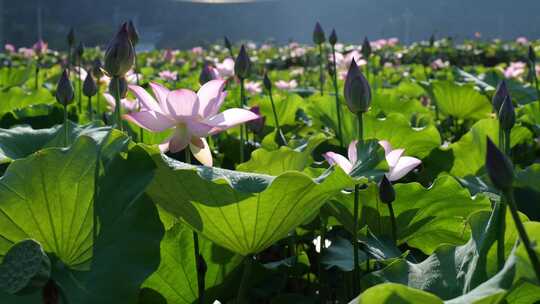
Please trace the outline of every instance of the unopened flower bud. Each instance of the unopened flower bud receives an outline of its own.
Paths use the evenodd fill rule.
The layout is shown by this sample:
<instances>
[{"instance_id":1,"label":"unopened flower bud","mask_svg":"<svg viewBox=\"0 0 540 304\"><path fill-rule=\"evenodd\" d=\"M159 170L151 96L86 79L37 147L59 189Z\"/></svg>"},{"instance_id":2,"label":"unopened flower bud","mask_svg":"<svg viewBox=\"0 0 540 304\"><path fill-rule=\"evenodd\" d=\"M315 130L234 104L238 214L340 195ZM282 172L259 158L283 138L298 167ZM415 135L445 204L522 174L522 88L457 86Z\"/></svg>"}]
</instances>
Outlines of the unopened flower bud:
<instances>
[{"instance_id":1,"label":"unopened flower bud","mask_svg":"<svg viewBox=\"0 0 540 304\"><path fill-rule=\"evenodd\" d=\"M132 20L129 20L127 28L128 30L129 38L133 46L135 46L138 44L139 40L139 34Z\"/></svg>"},{"instance_id":2,"label":"unopened flower bud","mask_svg":"<svg viewBox=\"0 0 540 304\"><path fill-rule=\"evenodd\" d=\"M75 33L73 28L70 28L70 30L67 36L67 42L69 47L72 48L75 44Z\"/></svg>"},{"instance_id":3,"label":"unopened flower bud","mask_svg":"<svg viewBox=\"0 0 540 304\"><path fill-rule=\"evenodd\" d=\"M246 123L248 129L257 134L261 133L263 131L265 124L265 116L262 116L260 111L260 107L258 106L254 106L249 109L249 110L259 116L259 118L250 121Z\"/></svg>"},{"instance_id":4,"label":"unopened flower bud","mask_svg":"<svg viewBox=\"0 0 540 304\"><path fill-rule=\"evenodd\" d=\"M318 45L324 43L326 39L325 36L324 29L323 31L322 27L319 22L317 22L314 29L313 34L313 42Z\"/></svg>"},{"instance_id":5,"label":"unopened flower bud","mask_svg":"<svg viewBox=\"0 0 540 304\"><path fill-rule=\"evenodd\" d=\"M529 61L533 63L533 64L536 63L536 56L535 51L532 45L529 45L528 52L528 57Z\"/></svg>"},{"instance_id":6,"label":"unopened flower bud","mask_svg":"<svg viewBox=\"0 0 540 304\"><path fill-rule=\"evenodd\" d=\"M336 29L333 29L330 36L329 37L329 43L333 46L337 43L338 39L337 34L335 30Z\"/></svg>"},{"instance_id":7,"label":"unopened flower bud","mask_svg":"<svg viewBox=\"0 0 540 304\"><path fill-rule=\"evenodd\" d=\"M384 175L382 179L379 184L379 196L381 201L386 204L391 204L395 199L395 191L392 184L385 175Z\"/></svg>"},{"instance_id":8,"label":"unopened flower bud","mask_svg":"<svg viewBox=\"0 0 540 304\"><path fill-rule=\"evenodd\" d=\"M125 98L127 94L128 86L128 84L125 78L126 77L113 77L110 82L109 85L109 91L114 97L118 89L118 91L121 99ZM118 86L119 83L119 88Z\"/></svg>"},{"instance_id":9,"label":"unopened flower bud","mask_svg":"<svg viewBox=\"0 0 540 304\"><path fill-rule=\"evenodd\" d=\"M505 154L501 152L491 140L488 136L487 140L486 157L485 167L490 179L495 187L502 191L506 191L511 189L514 177L513 168L512 162L508 158Z\"/></svg>"},{"instance_id":10,"label":"unopened flower bud","mask_svg":"<svg viewBox=\"0 0 540 304\"><path fill-rule=\"evenodd\" d=\"M84 52L84 46L82 42L80 42L77 47L75 52L78 60L82 60L82 59Z\"/></svg>"},{"instance_id":11,"label":"unopened flower bud","mask_svg":"<svg viewBox=\"0 0 540 304\"><path fill-rule=\"evenodd\" d=\"M240 79L244 79L248 76L251 64L250 60L249 55L248 55L244 45L242 45L240 49L240 51L236 59L234 68L235 72L235 76L236 74Z\"/></svg>"},{"instance_id":12,"label":"unopened flower bud","mask_svg":"<svg viewBox=\"0 0 540 304\"><path fill-rule=\"evenodd\" d=\"M57 101L61 104L65 106L66 106L72 102L74 98L74 90L72 85L69 79L69 75L67 70L64 70L58 82L55 96Z\"/></svg>"},{"instance_id":13,"label":"unopened flower bud","mask_svg":"<svg viewBox=\"0 0 540 304\"><path fill-rule=\"evenodd\" d=\"M224 38L224 43L225 47L229 50L232 50L232 45L230 41L226 35Z\"/></svg>"},{"instance_id":14,"label":"unopened flower bud","mask_svg":"<svg viewBox=\"0 0 540 304\"><path fill-rule=\"evenodd\" d=\"M134 51L133 46L129 38L128 28L127 23L124 23L113 39L109 44L105 54L105 63L104 67L110 77L122 77L131 69L134 63Z\"/></svg>"},{"instance_id":15,"label":"unopened flower bud","mask_svg":"<svg viewBox=\"0 0 540 304\"><path fill-rule=\"evenodd\" d=\"M366 36L363 42L361 51L364 58L365 59L367 60L370 56L372 52L372 50L371 45L367 37Z\"/></svg>"},{"instance_id":16,"label":"unopened flower bud","mask_svg":"<svg viewBox=\"0 0 540 304\"><path fill-rule=\"evenodd\" d=\"M433 47L435 43L435 39L436 39L434 34L433 33L430 37L429 42L430 47Z\"/></svg>"},{"instance_id":17,"label":"unopened flower bud","mask_svg":"<svg viewBox=\"0 0 540 304\"><path fill-rule=\"evenodd\" d=\"M216 76L212 67L207 63L206 63L201 71L200 75L199 76L199 81L200 85L203 85L208 82L215 79L217 77Z\"/></svg>"},{"instance_id":18,"label":"unopened flower bud","mask_svg":"<svg viewBox=\"0 0 540 304\"><path fill-rule=\"evenodd\" d=\"M268 92L271 92L272 88L272 83L269 77L267 72L265 72L263 80L263 84L265 88Z\"/></svg>"},{"instance_id":19,"label":"unopened flower bud","mask_svg":"<svg viewBox=\"0 0 540 304\"><path fill-rule=\"evenodd\" d=\"M355 60L353 59L349 68L346 78L344 88L344 94L346 102L350 111L356 114L360 112L367 112L370 106L371 102L371 90L369 84L367 80L362 73L357 65Z\"/></svg>"},{"instance_id":20,"label":"unopened flower bud","mask_svg":"<svg viewBox=\"0 0 540 304\"><path fill-rule=\"evenodd\" d=\"M498 84L498 85L494 95L493 94L492 101L493 109L497 115L499 114L501 107L505 99L507 99L507 98L511 100L505 79Z\"/></svg>"},{"instance_id":21,"label":"unopened flower bud","mask_svg":"<svg viewBox=\"0 0 540 304\"><path fill-rule=\"evenodd\" d=\"M83 88L83 94L88 97L91 97L96 95L98 90L96 84L92 75L92 73L87 73L87 75L84 81Z\"/></svg>"},{"instance_id":22,"label":"unopened flower bud","mask_svg":"<svg viewBox=\"0 0 540 304\"><path fill-rule=\"evenodd\" d=\"M499 121L500 125L503 130L508 131L512 129L512 128L515 124L516 117L515 116L515 111L514 106L510 97L508 96L504 101L499 112Z\"/></svg>"}]
</instances>

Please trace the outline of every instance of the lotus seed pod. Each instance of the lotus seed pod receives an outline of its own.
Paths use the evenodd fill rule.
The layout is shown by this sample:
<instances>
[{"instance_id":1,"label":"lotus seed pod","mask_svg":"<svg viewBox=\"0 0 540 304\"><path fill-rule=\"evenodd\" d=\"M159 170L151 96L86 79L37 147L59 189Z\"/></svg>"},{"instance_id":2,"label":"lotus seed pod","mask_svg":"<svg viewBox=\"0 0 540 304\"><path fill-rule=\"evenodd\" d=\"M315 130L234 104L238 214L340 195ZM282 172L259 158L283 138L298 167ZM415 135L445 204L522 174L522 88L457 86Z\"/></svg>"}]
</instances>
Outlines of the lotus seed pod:
<instances>
[{"instance_id":1,"label":"lotus seed pod","mask_svg":"<svg viewBox=\"0 0 540 304\"><path fill-rule=\"evenodd\" d=\"M344 89L344 94L347 105L350 111L356 114L360 112L364 113L368 111L371 103L371 90L368 82L358 67L355 60L353 59L350 66L346 77Z\"/></svg>"},{"instance_id":2,"label":"lotus seed pod","mask_svg":"<svg viewBox=\"0 0 540 304\"><path fill-rule=\"evenodd\" d=\"M96 95L98 90L96 84L92 75L92 73L87 73L87 76L84 81L83 88L83 94L88 97L91 97Z\"/></svg>"},{"instance_id":3,"label":"lotus seed pod","mask_svg":"<svg viewBox=\"0 0 540 304\"><path fill-rule=\"evenodd\" d=\"M36 241L28 239L19 242L11 247L5 256L0 267L0 291L15 295L22 295L32 293L44 287L49 280L51 272L51 264L49 258L43 250L40 244Z\"/></svg>"},{"instance_id":4,"label":"lotus seed pod","mask_svg":"<svg viewBox=\"0 0 540 304\"><path fill-rule=\"evenodd\" d=\"M69 79L69 75L67 71L68 70L64 70L58 82L55 96L57 101L61 104L65 106L73 102L74 96L74 90L72 85Z\"/></svg>"},{"instance_id":5,"label":"lotus seed pod","mask_svg":"<svg viewBox=\"0 0 540 304\"><path fill-rule=\"evenodd\" d=\"M135 46L138 44L139 40L139 34L132 20L129 20L127 28L128 28L128 30L129 38L133 46Z\"/></svg>"},{"instance_id":6,"label":"lotus seed pod","mask_svg":"<svg viewBox=\"0 0 540 304\"><path fill-rule=\"evenodd\" d=\"M499 122L503 130L508 131L512 129L512 128L515 124L516 117L515 116L515 111L514 106L509 96L504 100L504 101L500 109L499 116Z\"/></svg>"},{"instance_id":7,"label":"lotus seed pod","mask_svg":"<svg viewBox=\"0 0 540 304\"><path fill-rule=\"evenodd\" d=\"M124 77L113 77L110 82L109 85L109 91L114 97L118 89L118 91L121 99L125 98L127 94L128 87L128 83ZM119 83L119 88L118 86Z\"/></svg>"},{"instance_id":8,"label":"lotus seed pod","mask_svg":"<svg viewBox=\"0 0 540 304\"><path fill-rule=\"evenodd\" d=\"M333 29L330 36L329 37L329 43L333 46L337 43L338 39L337 34L335 30L336 29Z\"/></svg>"},{"instance_id":9,"label":"lotus seed pod","mask_svg":"<svg viewBox=\"0 0 540 304\"><path fill-rule=\"evenodd\" d=\"M134 63L134 51L133 46L129 38L128 28L127 23L124 23L113 39L109 44L105 54L105 63L104 67L109 76L114 77L120 77L125 75L132 67Z\"/></svg>"},{"instance_id":10,"label":"lotus seed pod","mask_svg":"<svg viewBox=\"0 0 540 304\"><path fill-rule=\"evenodd\" d=\"M511 99L507 86L505 79L498 84L498 85L494 95L493 95L492 99L492 103L493 109L497 115L498 115L501 109L501 107L505 99Z\"/></svg>"},{"instance_id":11,"label":"lotus seed pod","mask_svg":"<svg viewBox=\"0 0 540 304\"><path fill-rule=\"evenodd\" d=\"M386 204L391 204L395 199L395 191L392 184L385 175L384 175L382 179L379 184L379 196L381 201Z\"/></svg>"},{"instance_id":12,"label":"lotus seed pod","mask_svg":"<svg viewBox=\"0 0 540 304\"><path fill-rule=\"evenodd\" d=\"M366 36L363 42L361 51L364 58L365 59L367 60L371 55L372 54L372 50L371 45L367 37Z\"/></svg>"},{"instance_id":13,"label":"lotus seed pod","mask_svg":"<svg viewBox=\"0 0 540 304\"><path fill-rule=\"evenodd\" d=\"M239 55L237 56L234 67L235 73L240 79L246 79L249 73L250 68L251 64L250 60L249 55L248 55L244 45L242 45L240 49Z\"/></svg>"},{"instance_id":14,"label":"lotus seed pod","mask_svg":"<svg viewBox=\"0 0 540 304\"><path fill-rule=\"evenodd\" d=\"M322 27L319 22L317 22L314 29L313 34L313 42L318 45L324 43L326 39L325 36L324 29L323 31Z\"/></svg>"},{"instance_id":15,"label":"lotus seed pod","mask_svg":"<svg viewBox=\"0 0 540 304\"><path fill-rule=\"evenodd\" d=\"M500 190L507 191L511 189L514 177L513 168L513 164L506 155L499 150L489 137L487 138L486 159L485 165L486 170L494 186Z\"/></svg>"}]
</instances>

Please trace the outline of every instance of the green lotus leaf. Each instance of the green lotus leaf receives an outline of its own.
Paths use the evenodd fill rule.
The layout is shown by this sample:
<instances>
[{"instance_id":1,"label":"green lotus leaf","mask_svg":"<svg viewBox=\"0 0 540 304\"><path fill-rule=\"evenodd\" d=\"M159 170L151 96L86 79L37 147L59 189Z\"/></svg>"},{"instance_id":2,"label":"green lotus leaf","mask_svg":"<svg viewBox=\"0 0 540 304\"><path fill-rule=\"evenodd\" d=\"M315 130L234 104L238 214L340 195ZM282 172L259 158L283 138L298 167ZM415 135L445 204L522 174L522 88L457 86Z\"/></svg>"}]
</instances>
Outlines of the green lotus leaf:
<instances>
[{"instance_id":1,"label":"green lotus leaf","mask_svg":"<svg viewBox=\"0 0 540 304\"><path fill-rule=\"evenodd\" d=\"M492 107L487 97L476 91L472 85L460 85L452 81L436 81L432 83L434 96L436 99L438 108L441 113L459 119L474 119L474 120L486 118L492 111Z\"/></svg>"},{"instance_id":2,"label":"green lotus leaf","mask_svg":"<svg viewBox=\"0 0 540 304\"><path fill-rule=\"evenodd\" d=\"M178 223L167 231L161 243L161 260L159 268L144 282L141 299L138 304L153 303L157 292L169 303L194 303L198 298L197 274L194 254L193 231L185 225ZM223 285L230 281L230 277L235 269L242 262L242 257L222 248L203 238L199 237L200 254L204 257L207 267L207 271L205 275L205 297L209 299L216 299L224 290Z\"/></svg>"},{"instance_id":3,"label":"green lotus leaf","mask_svg":"<svg viewBox=\"0 0 540 304\"><path fill-rule=\"evenodd\" d=\"M50 92L50 91L44 88L41 88L36 91L28 92L19 87L13 87L6 91L0 91L0 115L13 111L17 109L21 109L27 106L39 104L54 104L56 101L54 97Z\"/></svg>"},{"instance_id":4,"label":"green lotus leaf","mask_svg":"<svg viewBox=\"0 0 540 304\"><path fill-rule=\"evenodd\" d=\"M215 168L193 166L173 160L161 154L156 150L152 150L158 169L155 177L148 190L149 196L164 209L178 217L196 231L216 244L242 255L247 255L259 252L284 237L293 229L317 213L322 205L342 189L354 185L353 180L339 168L330 169L322 178L314 179L300 172L287 172L276 177L262 174L246 173Z\"/></svg>"},{"instance_id":5,"label":"green lotus leaf","mask_svg":"<svg viewBox=\"0 0 540 304\"><path fill-rule=\"evenodd\" d=\"M368 289L348 304L376 303L383 304L415 304L419 303L426 304L443 304L443 301L436 296L427 292L420 290L408 287L404 285L393 283L385 283L372 287Z\"/></svg>"},{"instance_id":6,"label":"green lotus leaf","mask_svg":"<svg viewBox=\"0 0 540 304\"><path fill-rule=\"evenodd\" d=\"M489 210L490 202L486 197L479 195L474 197L453 178L449 176L441 176L428 188L424 188L420 183L395 184L396 197L393 206L397 222L398 244L406 243L410 246L417 248L429 254L433 252L441 243L452 244L462 244L467 241L466 220L473 213L482 210ZM359 227L367 225L372 232L378 235L391 236L391 223L387 206L379 201L377 187L373 184L368 184L367 189L361 190L360 195L361 213ZM325 206L325 210L334 216L350 232L353 228L353 194L346 194L342 193L334 198L330 204Z\"/></svg>"},{"instance_id":7,"label":"green lotus leaf","mask_svg":"<svg viewBox=\"0 0 540 304\"><path fill-rule=\"evenodd\" d=\"M61 288L63 294L70 303L136 303L140 285L159 266L159 244L164 232L155 206L143 193L153 176L154 164L148 153L136 145L124 154L118 154L111 160L97 168L98 157L100 148L90 137L82 136L68 149L50 148L38 151L30 156L11 163L0 182L0 256L4 255L13 244L23 239L32 238L42 244L44 250L52 259L52 278ZM9 303L34 303L40 297L39 293L23 297L12 297L0 294ZM99 229L94 225L95 221L99 221Z\"/></svg>"}]
</instances>

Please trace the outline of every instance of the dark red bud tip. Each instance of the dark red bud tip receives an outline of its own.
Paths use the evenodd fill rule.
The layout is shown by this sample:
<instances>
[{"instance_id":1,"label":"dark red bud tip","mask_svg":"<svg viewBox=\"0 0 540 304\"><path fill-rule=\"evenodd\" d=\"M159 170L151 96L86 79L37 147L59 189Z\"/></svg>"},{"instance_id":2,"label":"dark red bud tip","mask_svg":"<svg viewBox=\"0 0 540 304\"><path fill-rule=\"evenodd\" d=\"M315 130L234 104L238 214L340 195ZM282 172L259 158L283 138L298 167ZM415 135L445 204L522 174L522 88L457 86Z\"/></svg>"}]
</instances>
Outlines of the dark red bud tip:
<instances>
[{"instance_id":1,"label":"dark red bud tip","mask_svg":"<svg viewBox=\"0 0 540 304\"><path fill-rule=\"evenodd\" d=\"M485 167L489 177L495 187L503 191L507 191L511 189L514 177L513 168L512 162L508 158L505 154L498 149L496 145L495 145L488 136L487 140L486 153L486 158Z\"/></svg>"},{"instance_id":2,"label":"dark red bud tip","mask_svg":"<svg viewBox=\"0 0 540 304\"><path fill-rule=\"evenodd\" d=\"M395 199L395 191L392 184L385 175L384 175L380 183L379 184L379 196L381 201L386 204L391 204Z\"/></svg>"}]
</instances>

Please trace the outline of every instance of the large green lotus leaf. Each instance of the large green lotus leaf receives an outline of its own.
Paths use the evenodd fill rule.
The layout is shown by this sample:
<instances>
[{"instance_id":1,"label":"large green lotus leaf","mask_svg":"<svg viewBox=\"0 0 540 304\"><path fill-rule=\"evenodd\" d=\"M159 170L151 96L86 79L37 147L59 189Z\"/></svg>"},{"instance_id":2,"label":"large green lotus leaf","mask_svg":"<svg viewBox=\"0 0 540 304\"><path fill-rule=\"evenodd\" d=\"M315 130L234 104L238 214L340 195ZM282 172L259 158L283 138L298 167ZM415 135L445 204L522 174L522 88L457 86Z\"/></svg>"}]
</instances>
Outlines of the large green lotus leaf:
<instances>
[{"instance_id":1,"label":"large green lotus leaf","mask_svg":"<svg viewBox=\"0 0 540 304\"><path fill-rule=\"evenodd\" d=\"M312 137L304 144L294 149L286 146L283 146L276 150L271 151L263 148L260 148L252 152L250 160L237 166L237 170L241 171L267 174L272 175L278 175L287 171L302 171L314 162L311 156L314 149L327 139L323 134L317 134Z\"/></svg>"},{"instance_id":2,"label":"large green lotus leaf","mask_svg":"<svg viewBox=\"0 0 540 304\"><path fill-rule=\"evenodd\" d=\"M159 264L159 244L164 232L155 205L146 197L142 196L146 187L153 177L154 163L147 153L137 145L124 154L119 154L105 166L96 184L96 168L99 146L89 137L81 136L70 149L51 148L40 151L26 158L14 161L0 180L0 255L4 255L9 245L29 237L40 242L47 254L54 258L52 276L61 288L69 303L136 303L139 287L148 276L156 270ZM0 295L8 303L37 303L35 299L40 297L39 293L23 297ZM94 219L99 220L99 233L94 228ZM92 241L97 232L96 242Z\"/></svg>"},{"instance_id":3,"label":"large green lotus leaf","mask_svg":"<svg viewBox=\"0 0 540 304\"><path fill-rule=\"evenodd\" d=\"M463 177L469 175L477 175L479 170L484 167L485 160L486 138L488 135L495 144L498 144L498 122L494 119L485 119L477 122L472 126L470 131L465 134L460 140L448 146L452 150L453 158L453 165L450 171L453 176ZM521 126L516 126L512 129L511 136L511 145L512 147L531 138L531 132L527 129ZM435 159L434 162L443 162L449 160Z\"/></svg>"},{"instance_id":4,"label":"large green lotus leaf","mask_svg":"<svg viewBox=\"0 0 540 304\"><path fill-rule=\"evenodd\" d=\"M368 289L348 304L366 304L370 303L385 304L443 304L442 300L436 296L427 292L420 290L408 287L404 285L393 283L385 283L372 287Z\"/></svg>"},{"instance_id":5,"label":"large green lotus leaf","mask_svg":"<svg viewBox=\"0 0 540 304\"><path fill-rule=\"evenodd\" d=\"M276 113L278 117L281 126L290 125L295 125L296 121L296 113L305 103L303 99L299 96L295 94L289 94L284 98L274 98L274 102L276 109ZM274 119L274 115L269 97L265 96L257 99L253 99L249 102L253 105L259 105L262 116L263 115L266 117L265 124L274 127L276 126Z\"/></svg>"},{"instance_id":6,"label":"large green lotus leaf","mask_svg":"<svg viewBox=\"0 0 540 304\"><path fill-rule=\"evenodd\" d=\"M414 114L422 114L431 115L430 109L422 105L419 101L415 99L411 99L403 98L402 95L403 93L398 90L398 88L393 89L386 89L377 91L373 96L372 107L371 111L377 112L381 111L387 114L392 113L399 113L405 115L405 117L410 117ZM418 86L413 84L409 85Z\"/></svg>"},{"instance_id":7,"label":"large green lotus leaf","mask_svg":"<svg viewBox=\"0 0 540 304\"><path fill-rule=\"evenodd\" d=\"M406 149L406 154L422 158L428 155L431 150L440 146L441 142L440 135L435 126L431 125L417 128L412 127L409 120L403 115L399 113L391 113L382 118L376 117L374 113L370 112L364 117L364 139L371 139L386 140L390 142L394 148L402 148ZM317 126L330 128L335 131L338 127L335 101L329 97L323 98L321 97L310 103L307 109L308 113L313 117L313 123ZM357 118L343 104L342 109L342 123L343 139L346 144L357 138Z\"/></svg>"},{"instance_id":8,"label":"large green lotus leaf","mask_svg":"<svg viewBox=\"0 0 540 304\"><path fill-rule=\"evenodd\" d=\"M22 88L18 87L13 87L6 91L0 91L0 115L9 112L26 107L27 106L39 104L52 104L56 102L55 98L51 95L50 91L44 88L40 88L36 91L29 92L25 92Z\"/></svg>"},{"instance_id":9,"label":"large green lotus leaf","mask_svg":"<svg viewBox=\"0 0 540 304\"><path fill-rule=\"evenodd\" d=\"M540 192L540 164L534 164L522 170L517 172L514 184L517 187L530 188L535 191ZM539 203L537 202L529 202L532 203Z\"/></svg>"},{"instance_id":10,"label":"large green lotus leaf","mask_svg":"<svg viewBox=\"0 0 540 304\"><path fill-rule=\"evenodd\" d=\"M187 304L194 303L198 298L197 274L194 253L193 231L185 225L178 223L166 232L165 236L161 243L161 260L159 268L143 283L141 299L138 304L153 303L157 292L169 303L183 303ZM205 275L205 297L209 299L219 298L219 291L223 292L223 285L230 280L230 275L242 261L242 257L218 246L199 236L200 253L204 257L207 267L207 271Z\"/></svg>"},{"instance_id":11,"label":"large green lotus leaf","mask_svg":"<svg viewBox=\"0 0 540 304\"><path fill-rule=\"evenodd\" d=\"M330 169L325 176L315 180L300 172L287 172L276 177L252 173L246 173L215 168L193 166L173 160L161 154L156 150L152 150L158 167L157 173L148 191L153 200L164 209L178 217L211 241L234 252L244 255L257 253L284 237L293 229L315 214L323 204L341 190L354 184L351 178L338 168Z\"/></svg>"},{"instance_id":12,"label":"large green lotus leaf","mask_svg":"<svg viewBox=\"0 0 540 304\"><path fill-rule=\"evenodd\" d=\"M25 66L15 67L6 67L0 68L0 88L5 89L13 87L23 85L27 81L31 74L33 70L33 65L29 64Z\"/></svg>"},{"instance_id":13,"label":"large green lotus leaf","mask_svg":"<svg viewBox=\"0 0 540 304\"><path fill-rule=\"evenodd\" d=\"M34 129L28 126L18 126L8 129L0 129L0 163L7 163L17 159L23 158L43 148L50 147L64 147L65 130L63 125L58 125L54 127L45 129ZM101 123L96 122L80 126L72 122L69 122L68 134L70 143L73 143L77 137L85 135L91 137L97 142L105 146L112 142L116 142L121 145L126 145L127 138L117 132L111 131L111 127L104 127Z\"/></svg>"},{"instance_id":14,"label":"large green lotus leaf","mask_svg":"<svg viewBox=\"0 0 540 304\"><path fill-rule=\"evenodd\" d=\"M476 91L472 85L460 85L452 81L436 81L432 83L433 89L433 93L436 99L439 110L442 114L461 119L480 119L488 117L492 110L492 107L487 97Z\"/></svg>"},{"instance_id":15,"label":"large green lotus leaf","mask_svg":"<svg viewBox=\"0 0 540 304\"><path fill-rule=\"evenodd\" d=\"M533 129L536 135L540 135L540 102L536 101L536 102L531 103L521 107L517 109L518 115L518 120Z\"/></svg>"},{"instance_id":16,"label":"large green lotus leaf","mask_svg":"<svg viewBox=\"0 0 540 304\"><path fill-rule=\"evenodd\" d=\"M367 276L365 281L374 284L386 282L398 283L433 293L452 304L481 303L498 303L508 294L516 296L525 292L523 288L533 291L538 290L538 286L529 286L524 282L530 282L534 275L531 269L530 263L524 253L524 248L512 248L517 238L513 225L507 226L506 245L510 248L510 252L503 268L492 275L488 269L488 265L495 263L495 256L487 253L494 248L498 224L495 220L494 213L480 212L473 215L470 219L472 230L472 238L467 244L456 247L444 244L439 247L431 256L419 263L414 263L404 259L398 260L386 267ZM529 235L534 240L540 238L540 223L529 222L525 224ZM511 222L508 216L507 222Z\"/></svg>"},{"instance_id":17,"label":"large green lotus leaf","mask_svg":"<svg viewBox=\"0 0 540 304\"><path fill-rule=\"evenodd\" d=\"M396 193L396 200L392 203L397 221L398 244L406 243L429 254L433 252L441 243L452 244L463 244L468 238L466 227L466 220L472 214L480 210L489 210L490 202L486 197L479 195L472 198L467 189L462 187L455 179L449 176L440 176L428 189L417 183L397 184L394 186ZM360 195L361 212L359 228L367 224L372 232L378 235L391 236L391 223L387 206L379 201L377 187L373 184L368 184L367 189L361 190ZM325 206L325 210L329 212L350 232L353 228L353 209L354 205L353 194L343 193L335 197L329 205Z\"/></svg>"}]
</instances>

